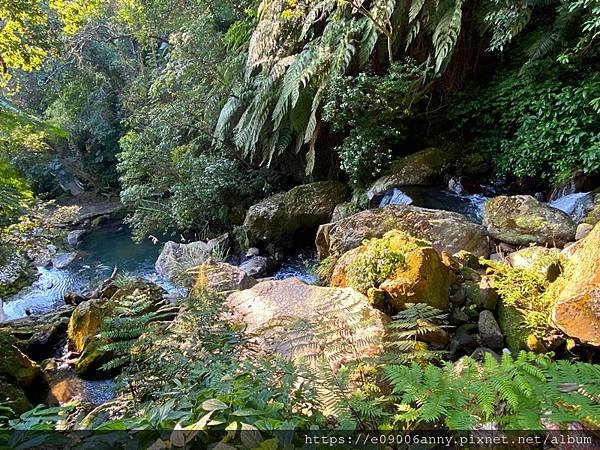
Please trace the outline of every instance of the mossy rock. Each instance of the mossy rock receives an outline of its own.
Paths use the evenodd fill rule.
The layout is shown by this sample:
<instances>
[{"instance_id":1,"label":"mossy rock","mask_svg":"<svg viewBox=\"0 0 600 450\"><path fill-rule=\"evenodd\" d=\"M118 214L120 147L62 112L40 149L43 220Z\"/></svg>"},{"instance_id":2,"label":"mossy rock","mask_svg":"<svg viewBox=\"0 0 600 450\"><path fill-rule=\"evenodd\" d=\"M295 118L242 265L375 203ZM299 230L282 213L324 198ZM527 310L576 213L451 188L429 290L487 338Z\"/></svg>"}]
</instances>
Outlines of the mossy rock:
<instances>
[{"instance_id":1,"label":"mossy rock","mask_svg":"<svg viewBox=\"0 0 600 450\"><path fill-rule=\"evenodd\" d=\"M444 264L441 257L428 242L414 238L397 230L392 230L379 239L371 239L356 249L351 250L341 257L334 270L332 278L332 285L338 287L352 287L368 295L375 306L387 313L394 314L403 309L407 303L426 303L436 308L444 310L448 308L450 286L452 277L450 269Z\"/></svg>"},{"instance_id":2,"label":"mossy rock","mask_svg":"<svg viewBox=\"0 0 600 450\"><path fill-rule=\"evenodd\" d=\"M384 176L380 178L370 187L366 193L367 198L371 200L381 195L386 191L391 188L399 186L416 185L432 185L441 184L445 175L456 161L457 154L453 150L430 147L407 156L393 162L390 168Z\"/></svg>"},{"instance_id":3,"label":"mossy rock","mask_svg":"<svg viewBox=\"0 0 600 450\"><path fill-rule=\"evenodd\" d=\"M336 206L348 199L349 191L345 184L335 181L325 181L297 186L289 191L276 194L250 207L246 215L243 226L245 235L245 247L255 247L280 246L286 244L296 232L307 230L329 221Z\"/></svg>"},{"instance_id":4,"label":"mossy rock","mask_svg":"<svg viewBox=\"0 0 600 450\"><path fill-rule=\"evenodd\" d=\"M72 350L79 353L83 351L87 343L92 340L99 331L103 315L102 306L98 300L88 300L79 304L73 312L70 319L67 332L69 340L70 346Z\"/></svg>"},{"instance_id":5,"label":"mossy rock","mask_svg":"<svg viewBox=\"0 0 600 450\"><path fill-rule=\"evenodd\" d=\"M41 374L40 370L37 364L28 357L18 348L16 339L4 332L0 333L0 375L8 379L13 381L21 387L27 387L32 385Z\"/></svg>"},{"instance_id":6,"label":"mossy rock","mask_svg":"<svg viewBox=\"0 0 600 450\"><path fill-rule=\"evenodd\" d=\"M85 348L75 363L75 370L78 376L84 379L104 379L109 378L117 374L119 370L107 371L102 370L101 367L112 360L114 355L112 352L107 352L100 350L103 344L99 339L94 339L85 346Z\"/></svg>"},{"instance_id":7,"label":"mossy rock","mask_svg":"<svg viewBox=\"0 0 600 450\"><path fill-rule=\"evenodd\" d=\"M6 406L10 407L17 416L33 408L33 406L22 389L13 384L10 384L7 380L0 378L0 404L6 403Z\"/></svg>"},{"instance_id":8,"label":"mossy rock","mask_svg":"<svg viewBox=\"0 0 600 450\"><path fill-rule=\"evenodd\" d=\"M498 295L493 286L491 278L487 276L483 276L479 281L467 280L463 285L465 290L466 302L467 307L473 308L478 311L487 310L494 311L498 301Z\"/></svg>"},{"instance_id":9,"label":"mossy rock","mask_svg":"<svg viewBox=\"0 0 600 450\"><path fill-rule=\"evenodd\" d=\"M522 245L537 244L542 245L561 246L568 242L573 241L576 233L576 224L568 215L561 211L545 204L528 195L520 195L516 196L498 196L485 203L483 223L487 228L490 235L496 239L509 244Z\"/></svg>"},{"instance_id":10,"label":"mossy rock","mask_svg":"<svg viewBox=\"0 0 600 450\"><path fill-rule=\"evenodd\" d=\"M591 225L596 225L600 220L600 192L594 192L593 205L589 212L585 216L582 220L582 222Z\"/></svg>"},{"instance_id":11,"label":"mossy rock","mask_svg":"<svg viewBox=\"0 0 600 450\"><path fill-rule=\"evenodd\" d=\"M505 337L505 341L508 348L511 352L516 353L522 350L527 350L528 346L528 338L529 334L527 330L527 326L525 316L525 312L516 308L515 306L505 304L504 302L500 301L498 307L498 322Z\"/></svg>"}]
</instances>

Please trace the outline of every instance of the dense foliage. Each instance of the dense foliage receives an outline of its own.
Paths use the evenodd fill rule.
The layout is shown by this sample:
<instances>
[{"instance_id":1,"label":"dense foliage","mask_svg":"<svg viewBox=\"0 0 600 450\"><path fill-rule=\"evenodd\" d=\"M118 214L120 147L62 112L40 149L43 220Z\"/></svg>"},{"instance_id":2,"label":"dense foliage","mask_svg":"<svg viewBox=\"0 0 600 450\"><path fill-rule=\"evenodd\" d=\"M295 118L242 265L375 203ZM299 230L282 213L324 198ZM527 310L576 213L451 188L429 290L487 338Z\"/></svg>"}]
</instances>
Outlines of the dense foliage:
<instances>
[{"instance_id":1,"label":"dense foliage","mask_svg":"<svg viewBox=\"0 0 600 450\"><path fill-rule=\"evenodd\" d=\"M597 173L600 169L600 141L597 131L600 126L600 78L591 66L577 67L571 64L557 66L547 59L528 63L524 67L507 70L495 77L487 86L468 90L457 96L449 117L457 125L463 129L472 141L469 148L475 152L483 153L496 160L497 170L501 175L538 176L557 183L564 182L576 171L586 174Z\"/></svg>"}]
</instances>

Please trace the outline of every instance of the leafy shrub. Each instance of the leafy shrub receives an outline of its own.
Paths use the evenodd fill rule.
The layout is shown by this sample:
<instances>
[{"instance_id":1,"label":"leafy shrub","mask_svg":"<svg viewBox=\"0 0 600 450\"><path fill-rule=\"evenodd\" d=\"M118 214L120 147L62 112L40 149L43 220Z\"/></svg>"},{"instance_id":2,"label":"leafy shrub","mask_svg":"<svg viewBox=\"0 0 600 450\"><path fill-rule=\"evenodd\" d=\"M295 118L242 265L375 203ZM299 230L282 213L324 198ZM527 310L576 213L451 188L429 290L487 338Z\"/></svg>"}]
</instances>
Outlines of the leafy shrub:
<instances>
[{"instance_id":1,"label":"leafy shrub","mask_svg":"<svg viewBox=\"0 0 600 450\"><path fill-rule=\"evenodd\" d=\"M412 108L422 95L419 89L419 83L428 70L409 61L403 64L393 64L385 75L371 75L363 72L355 77L339 77L329 90L323 110L323 119L331 123L334 131L349 133L342 144L337 149L341 159L341 166L355 185L362 185L378 175L389 166L392 156L392 150L400 144L405 136L405 128L402 121L412 115Z\"/></svg>"},{"instance_id":2,"label":"leafy shrub","mask_svg":"<svg viewBox=\"0 0 600 450\"><path fill-rule=\"evenodd\" d=\"M487 86L467 89L456 96L449 112L449 117L470 139L469 149L489 155L495 161L499 175L538 176L556 183L565 182L576 170L589 174L600 171L600 138L597 131L600 126L600 74L584 67L578 69L572 65L555 66L549 59L527 63L523 68L505 70L495 77Z\"/></svg>"}]
</instances>

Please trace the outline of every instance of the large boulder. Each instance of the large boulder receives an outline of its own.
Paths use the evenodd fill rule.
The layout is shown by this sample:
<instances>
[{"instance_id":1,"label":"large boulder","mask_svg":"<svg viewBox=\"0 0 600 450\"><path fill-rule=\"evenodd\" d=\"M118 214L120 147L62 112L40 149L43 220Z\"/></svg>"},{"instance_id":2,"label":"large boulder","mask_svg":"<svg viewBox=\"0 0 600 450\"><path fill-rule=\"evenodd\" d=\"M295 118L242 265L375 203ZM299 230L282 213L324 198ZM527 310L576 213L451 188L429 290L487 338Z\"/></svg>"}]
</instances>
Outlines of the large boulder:
<instances>
[{"instance_id":1,"label":"large boulder","mask_svg":"<svg viewBox=\"0 0 600 450\"><path fill-rule=\"evenodd\" d=\"M38 315L34 315L10 321L0 324L0 333L5 332L15 338L15 345L30 358L36 361L41 361L47 358L53 357L64 345L64 337L70 317L74 307L69 305L65 305L50 312Z\"/></svg>"},{"instance_id":2,"label":"large boulder","mask_svg":"<svg viewBox=\"0 0 600 450\"><path fill-rule=\"evenodd\" d=\"M103 306L99 300L88 300L79 304L72 313L68 326L67 333L71 350L81 354L87 343L94 339L100 328L103 315Z\"/></svg>"},{"instance_id":3,"label":"large boulder","mask_svg":"<svg viewBox=\"0 0 600 450\"><path fill-rule=\"evenodd\" d=\"M205 263L198 268L198 273L195 285L196 289L210 289L219 292L231 291L248 289L255 285L257 281L246 273L241 267L237 267L223 262L215 262L211 263Z\"/></svg>"},{"instance_id":4,"label":"large boulder","mask_svg":"<svg viewBox=\"0 0 600 450\"><path fill-rule=\"evenodd\" d=\"M483 223L487 228L490 235L497 240L511 244L520 245L536 244L543 245L556 245L561 246L575 238L576 226L574 222L566 213L545 204L528 195L519 195L517 196L498 196L485 203Z\"/></svg>"},{"instance_id":5,"label":"large boulder","mask_svg":"<svg viewBox=\"0 0 600 450\"><path fill-rule=\"evenodd\" d=\"M433 210L407 205L389 205L385 207L363 211L337 222L321 225L317 233L316 242L319 259L323 259L329 256L339 257L350 249L358 247L366 239L382 237L388 231L397 229L413 236L430 242L437 252L445 251L452 254L462 250L468 251L478 256L488 256L490 251L489 244L485 228L469 221L465 216L457 213L439 210Z\"/></svg>"},{"instance_id":6,"label":"large boulder","mask_svg":"<svg viewBox=\"0 0 600 450\"><path fill-rule=\"evenodd\" d=\"M310 229L330 220L333 211L338 204L344 202L348 196L348 189L346 185L335 181L324 181L298 186L285 193L278 193L250 207L246 215L243 226L247 246L265 247L270 244L280 246L296 232Z\"/></svg>"},{"instance_id":7,"label":"large boulder","mask_svg":"<svg viewBox=\"0 0 600 450\"><path fill-rule=\"evenodd\" d=\"M320 287L306 284L296 278L289 278L284 280L264 281L247 290L236 292L228 296L226 303L231 313L229 320L243 323L248 333L257 335L274 350L287 357L305 356L309 353L317 352L322 355L350 359L356 357L356 346L361 347L361 357L378 353L383 349L381 344L385 331L386 316L371 306L365 296L350 288L336 288ZM322 330L307 331L301 336L294 334L297 338L296 343L311 341L312 345L294 345L294 339L281 338L282 329L294 330L293 325L298 322L311 323L323 328L330 324L341 330L342 342L347 342L347 346L340 345Z\"/></svg>"},{"instance_id":8,"label":"large boulder","mask_svg":"<svg viewBox=\"0 0 600 450\"><path fill-rule=\"evenodd\" d=\"M155 269L158 274L172 281L180 281L185 285L189 285L193 283L193 278L186 275L189 270L199 266L208 260L213 252L217 250L221 251L225 251L228 243L228 235L225 234L206 242L197 241L186 244L182 244L171 241L166 242L155 264Z\"/></svg>"},{"instance_id":9,"label":"large boulder","mask_svg":"<svg viewBox=\"0 0 600 450\"><path fill-rule=\"evenodd\" d=\"M506 256L506 260L512 267L520 269L527 269L539 272L545 275L549 282L553 282L560 274L562 270L560 251L559 249L539 246L530 246L509 254Z\"/></svg>"},{"instance_id":10,"label":"large boulder","mask_svg":"<svg viewBox=\"0 0 600 450\"><path fill-rule=\"evenodd\" d=\"M597 224L589 235L579 243L573 254L566 264L565 272L556 282L551 285L547 294L555 299L552 315L552 322L568 336L591 346L600 347L600 224Z\"/></svg>"},{"instance_id":11,"label":"large boulder","mask_svg":"<svg viewBox=\"0 0 600 450\"><path fill-rule=\"evenodd\" d=\"M0 392L5 398L0 398L0 401L10 401L17 409L21 409L28 405L28 402L34 403L40 403L47 395L49 387L47 381L38 365L21 351L17 346L16 338L4 332L0 334L0 383L3 387Z\"/></svg>"},{"instance_id":12,"label":"large boulder","mask_svg":"<svg viewBox=\"0 0 600 450\"><path fill-rule=\"evenodd\" d=\"M383 176L377 180L373 184L366 193L367 199L372 200L381 195L390 188L409 185L434 185L443 183L445 175L456 159L456 154L452 151L431 147L420 151L395 161L388 172Z\"/></svg>"},{"instance_id":13,"label":"large boulder","mask_svg":"<svg viewBox=\"0 0 600 450\"><path fill-rule=\"evenodd\" d=\"M442 310L447 309L449 301L449 290L452 279L451 270L443 263L441 258L428 242L419 240L396 230L386 233L381 239L375 238L365 242L358 248L350 250L342 256L335 266L332 277L332 287L351 287L368 294L371 302L378 308L393 315L403 309L407 303L425 303Z\"/></svg>"}]
</instances>

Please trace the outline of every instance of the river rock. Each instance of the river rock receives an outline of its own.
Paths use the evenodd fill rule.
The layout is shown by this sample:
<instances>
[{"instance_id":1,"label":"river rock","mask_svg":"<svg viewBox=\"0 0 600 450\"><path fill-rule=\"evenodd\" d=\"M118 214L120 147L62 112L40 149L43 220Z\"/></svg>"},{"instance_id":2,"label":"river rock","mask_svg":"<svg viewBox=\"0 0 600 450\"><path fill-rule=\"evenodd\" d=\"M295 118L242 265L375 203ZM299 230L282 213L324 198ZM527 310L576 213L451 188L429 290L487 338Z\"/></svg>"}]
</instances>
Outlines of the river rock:
<instances>
[{"instance_id":1,"label":"river rock","mask_svg":"<svg viewBox=\"0 0 600 450\"><path fill-rule=\"evenodd\" d=\"M298 186L287 192L276 194L250 207L246 215L243 226L247 246L265 247L270 244L275 247L290 243L295 232L308 230L322 223L329 221L335 206L347 199L348 195L348 189L346 185L335 181L324 181Z\"/></svg>"},{"instance_id":2,"label":"river rock","mask_svg":"<svg viewBox=\"0 0 600 450\"><path fill-rule=\"evenodd\" d=\"M268 276L272 272L275 267L275 260L271 257L259 256L255 256L239 265L239 269L245 272L248 276L256 278L260 278Z\"/></svg>"},{"instance_id":3,"label":"river rock","mask_svg":"<svg viewBox=\"0 0 600 450\"><path fill-rule=\"evenodd\" d=\"M353 287L359 290L366 288L355 284L355 279L370 279L376 277L374 271L378 267L393 264L385 259L388 254L401 254L403 261L390 268L390 275L372 288L378 289L369 293L369 297L374 306L389 314L395 314L405 308L406 303L426 303L443 311L448 308L450 286L452 278L450 269L443 263L441 258L428 242L419 240L397 230L392 230L379 239L375 238L364 243L360 246L345 253L336 264L332 277L332 287ZM378 261L374 265L373 260Z\"/></svg>"},{"instance_id":4,"label":"river rock","mask_svg":"<svg viewBox=\"0 0 600 450\"><path fill-rule=\"evenodd\" d=\"M351 359L356 356L351 339L355 344L362 339L365 344L360 347L361 356L373 355L382 351L382 341L385 331L385 324L388 320L384 314L371 307L367 298L353 289L320 287L306 284L296 278L282 280L260 282L250 289L233 293L227 297L226 303L232 314L227 319L245 324L247 333L257 334L277 352L288 357L304 356L314 351L315 345L319 355ZM281 337L282 328L289 328L294 321L310 322L322 327L336 323L335 327L346 330L347 334L342 335L341 347L329 345L322 335L305 331L300 337L294 330L289 333L301 339L298 343L311 341L315 344L309 347L303 346L294 346L293 339Z\"/></svg>"},{"instance_id":5,"label":"river rock","mask_svg":"<svg viewBox=\"0 0 600 450\"><path fill-rule=\"evenodd\" d=\"M584 238L592 231L593 227L594 226L588 223L580 223L577 227L575 238L578 241Z\"/></svg>"},{"instance_id":6,"label":"river rock","mask_svg":"<svg viewBox=\"0 0 600 450\"><path fill-rule=\"evenodd\" d=\"M397 229L418 238L431 242L434 249L439 252L446 251L451 254L463 250L469 251L478 256L488 256L490 250L486 231L484 227L471 222L464 216L457 213L439 210L426 209L409 205L389 205L382 208L373 209L360 212L338 222L321 225L318 230L316 238L316 243L319 259L323 259L331 255L337 257L349 250L358 247L366 239L381 237L390 230Z\"/></svg>"},{"instance_id":7,"label":"river rock","mask_svg":"<svg viewBox=\"0 0 600 450\"><path fill-rule=\"evenodd\" d=\"M62 269L68 266L74 261L77 256L77 252L71 252L69 253L60 253L54 256L51 260L53 266L57 269Z\"/></svg>"},{"instance_id":8,"label":"river rock","mask_svg":"<svg viewBox=\"0 0 600 450\"><path fill-rule=\"evenodd\" d=\"M83 229L77 229L69 232L65 238L65 242L66 244L74 247L75 246L79 243L81 239L87 232L87 230Z\"/></svg>"},{"instance_id":9,"label":"river rock","mask_svg":"<svg viewBox=\"0 0 600 450\"><path fill-rule=\"evenodd\" d=\"M479 311L482 310L495 310L499 297L494 287L492 278L486 275L481 277L478 281L474 280L468 280L463 283L463 287L465 291L466 305Z\"/></svg>"},{"instance_id":10,"label":"river rock","mask_svg":"<svg viewBox=\"0 0 600 450\"><path fill-rule=\"evenodd\" d=\"M7 396L9 401L15 402L15 406L21 407L28 406L23 396L25 395L28 401L34 404L42 402L47 395L49 387L47 382L39 366L22 352L16 345L16 339L4 332L0 334L0 386L12 385L12 388L6 386L1 392ZM2 397L2 401L6 400Z\"/></svg>"},{"instance_id":11,"label":"river rock","mask_svg":"<svg viewBox=\"0 0 600 450\"><path fill-rule=\"evenodd\" d=\"M345 202L339 204L334 208L331 219L332 222L335 222L351 216L353 212L354 206L352 202Z\"/></svg>"},{"instance_id":12,"label":"river rock","mask_svg":"<svg viewBox=\"0 0 600 450\"><path fill-rule=\"evenodd\" d=\"M241 267L237 267L227 263L221 262L205 263L199 267L195 287L197 289L208 288L215 291L220 292L234 291L248 289L255 285L257 281L246 273Z\"/></svg>"},{"instance_id":13,"label":"river rock","mask_svg":"<svg viewBox=\"0 0 600 450\"><path fill-rule=\"evenodd\" d=\"M583 218L582 222L587 224L594 225L600 221L600 189L598 189L592 194L594 195L592 203L590 209Z\"/></svg>"},{"instance_id":14,"label":"river rock","mask_svg":"<svg viewBox=\"0 0 600 450\"><path fill-rule=\"evenodd\" d=\"M99 330L103 315L102 306L99 300L89 300L81 303L74 310L69 321L67 334L69 339L69 346L71 350L79 353L83 351L87 343L94 339Z\"/></svg>"},{"instance_id":15,"label":"river rock","mask_svg":"<svg viewBox=\"0 0 600 450\"><path fill-rule=\"evenodd\" d=\"M574 221L565 213L549 206L528 195L519 195L517 196L500 196L487 201L484 207L484 217L483 222L487 227L489 234L497 240L511 244L520 245L536 244L543 245L557 245L561 246L574 239L576 228Z\"/></svg>"},{"instance_id":16,"label":"river rock","mask_svg":"<svg viewBox=\"0 0 600 450\"><path fill-rule=\"evenodd\" d=\"M589 235L579 243L572 256L566 264L564 273L556 282L551 285L547 294L555 299L552 314L552 322L568 336L590 346L600 347L600 224L597 224Z\"/></svg>"},{"instance_id":17,"label":"river rock","mask_svg":"<svg viewBox=\"0 0 600 450\"><path fill-rule=\"evenodd\" d=\"M194 278L190 276L189 271L207 261L214 251L219 251L225 255L228 241L228 235L224 234L207 242L197 241L186 244L181 244L170 241L166 242L155 264L155 269L158 274L172 281L176 280L187 286L191 286L194 282Z\"/></svg>"},{"instance_id":18,"label":"river rock","mask_svg":"<svg viewBox=\"0 0 600 450\"><path fill-rule=\"evenodd\" d=\"M504 338L499 326L492 312L488 310L484 310L479 313L478 327L481 345L496 350L501 350L504 346Z\"/></svg>"},{"instance_id":19,"label":"river rock","mask_svg":"<svg viewBox=\"0 0 600 450\"><path fill-rule=\"evenodd\" d=\"M51 312L38 315L34 315L6 322L0 325L0 333L4 332L12 336L15 340L15 345L30 358L38 362L54 356L61 346L64 346L64 338L69 320L74 307L68 305L64 305Z\"/></svg>"},{"instance_id":20,"label":"river rock","mask_svg":"<svg viewBox=\"0 0 600 450\"><path fill-rule=\"evenodd\" d=\"M367 191L366 195L369 201L383 194L389 189L400 186L415 185L431 185L442 184L444 176L448 171L456 159L456 154L452 151L431 147L420 151L395 161L388 172L376 181Z\"/></svg>"}]
</instances>

